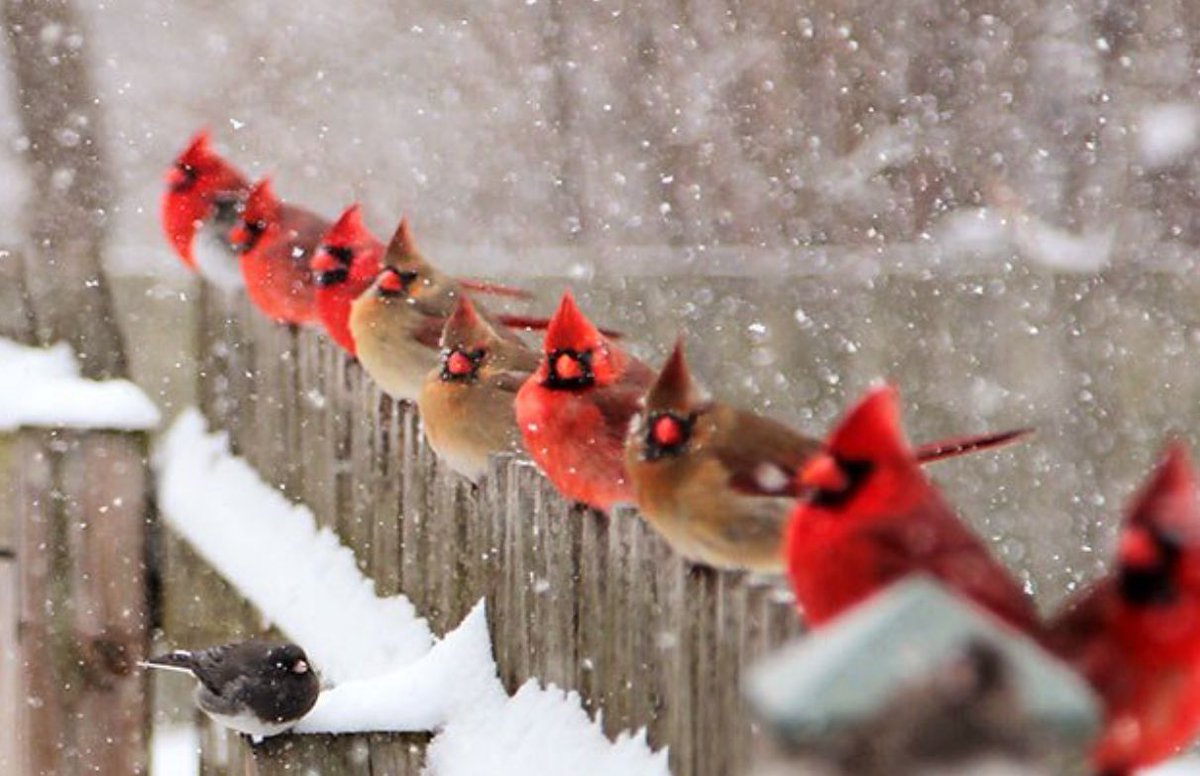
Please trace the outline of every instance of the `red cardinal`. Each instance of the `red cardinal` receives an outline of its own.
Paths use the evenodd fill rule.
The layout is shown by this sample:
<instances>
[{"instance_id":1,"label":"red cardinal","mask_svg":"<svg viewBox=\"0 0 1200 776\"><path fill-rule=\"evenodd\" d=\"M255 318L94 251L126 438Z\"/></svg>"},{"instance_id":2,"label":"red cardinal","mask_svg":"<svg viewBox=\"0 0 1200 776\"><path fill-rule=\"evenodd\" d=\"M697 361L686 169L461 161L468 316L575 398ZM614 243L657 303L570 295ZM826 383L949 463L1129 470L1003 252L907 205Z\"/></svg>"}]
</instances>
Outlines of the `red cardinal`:
<instances>
[{"instance_id":1,"label":"red cardinal","mask_svg":"<svg viewBox=\"0 0 1200 776\"><path fill-rule=\"evenodd\" d=\"M814 456L800 469L800 484L809 490L808 498L797 503L787 529L786 546L789 574L799 604L807 621L815 627L914 571L927 573L1021 629L1038 634L1037 618L1029 597L953 512L921 472L917 458L900 431L897 392L887 385L872 390L847 414L826 442L825 451Z\"/></svg>"},{"instance_id":2,"label":"red cardinal","mask_svg":"<svg viewBox=\"0 0 1200 776\"><path fill-rule=\"evenodd\" d=\"M543 356L536 372L524 383L516 397L516 414L525 447L539 468L565 497L606 511L616 504L633 502L633 494L624 468L624 443L629 424L654 377L651 368L622 350L582 315L568 291L550 321L543 345Z\"/></svg>"},{"instance_id":3,"label":"red cardinal","mask_svg":"<svg viewBox=\"0 0 1200 776\"><path fill-rule=\"evenodd\" d=\"M309 258L330 226L328 221L304 209L282 203L273 193L268 179L263 179L254 185L246 201L241 219L228 236L241 254L241 267L248 297L263 314L275 321L292 324L303 324L317 320L314 301L315 281L309 266Z\"/></svg>"},{"instance_id":4,"label":"red cardinal","mask_svg":"<svg viewBox=\"0 0 1200 776\"><path fill-rule=\"evenodd\" d=\"M349 324L350 309L355 299L370 286L382 268L381 259L384 248L362 225L359 206L355 204L347 208L324 236L310 263L316 283L315 300L317 316L331 338L353 356L356 352L354 341Z\"/></svg>"},{"instance_id":5,"label":"red cardinal","mask_svg":"<svg viewBox=\"0 0 1200 776\"><path fill-rule=\"evenodd\" d=\"M1049 623L1048 645L1089 680L1104 702L1105 726L1092 754L1097 771L1105 776L1124 775L1167 758L1192 741L1200 729L1200 511L1195 480L1185 449L1179 444L1168 447L1165 456L1131 505L1120 534L1115 570L1066 605Z\"/></svg>"},{"instance_id":6,"label":"red cardinal","mask_svg":"<svg viewBox=\"0 0 1200 776\"><path fill-rule=\"evenodd\" d=\"M249 183L241 173L211 149L207 132L201 131L195 135L167 172L167 188L162 200L161 219L168 240L183 262L213 284L228 290L240 289L243 283L235 251L228 241L227 236L250 189Z\"/></svg>"}]
</instances>

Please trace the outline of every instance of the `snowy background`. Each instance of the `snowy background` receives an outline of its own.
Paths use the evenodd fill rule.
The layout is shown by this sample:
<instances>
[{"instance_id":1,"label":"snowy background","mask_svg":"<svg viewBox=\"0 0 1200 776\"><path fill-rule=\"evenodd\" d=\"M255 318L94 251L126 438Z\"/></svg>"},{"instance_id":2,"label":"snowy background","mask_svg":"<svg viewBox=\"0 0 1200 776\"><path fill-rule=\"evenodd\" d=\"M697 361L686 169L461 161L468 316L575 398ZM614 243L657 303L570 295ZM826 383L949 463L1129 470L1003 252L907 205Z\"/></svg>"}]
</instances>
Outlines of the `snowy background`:
<instances>
[{"instance_id":1,"label":"snowy background","mask_svg":"<svg viewBox=\"0 0 1200 776\"><path fill-rule=\"evenodd\" d=\"M1037 426L1037 438L1003 454L937 467L953 498L1050 605L1103 563L1119 506L1171 431L1196 441L1200 388L1200 286L1194 267L1200 229L1200 4L1008 0L982 11L970 2L827 0L802 3L423 2L92 1L79 3L99 102L100 137L114 168L107 264L129 279L116 286L135 376L170 414L192 399L194 285L166 248L156 220L164 167L197 127L209 126L229 157L255 175L272 173L281 194L332 215L352 199L363 201L369 224L384 237L401 212L412 216L418 240L450 270L526 277L547 312L567 279L594 315L631 333L634 352L657 361L680 329L692 340L691 359L715 392L819 433L871 379L886 375L900 383L914 438L1007 426ZM26 145L13 110L0 110L0 246L18 243ZM12 105L12 79L0 77L0 105ZM57 41L65 31L45 28L42 40Z\"/></svg>"},{"instance_id":2,"label":"snowy background","mask_svg":"<svg viewBox=\"0 0 1200 776\"><path fill-rule=\"evenodd\" d=\"M1049 606L1105 564L1119 510L1168 433L1200 444L1200 278L1195 277L1200 221L1200 4L1177 0L971 3L948 0L830 0L738 2L415 1L78 0L99 106L98 129L113 169L109 206L95 216L108 227L107 265L123 277L115 286L136 379L169 415L192 399L195 286L165 246L156 220L164 168L194 130L207 125L228 156L254 176L271 173L280 194L330 215L361 199L369 225L384 237L402 212L411 215L418 239L447 269L524 277L547 310L567 279L590 313L630 333L637 354L659 360L679 329L688 335L696 371L721 395L818 433L869 380L887 375L901 386L913 438L1033 424L1037 437L1003 453L941 464L933 471L952 499ZM0 59L0 248L20 245L28 142L19 129L9 59ZM65 129L56 139L67 148L78 138ZM36 34L52 42L65 32L47 28Z\"/></svg>"},{"instance_id":3,"label":"snowy background","mask_svg":"<svg viewBox=\"0 0 1200 776\"><path fill-rule=\"evenodd\" d=\"M629 271L644 272L645 252L690 272L708 271L708 252L732 251L734 265L764 251L777 271L807 269L805 248L982 251L993 270L1018 246L977 214L982 205L1024 215L1097 248L1089 258L1121 264L1190 255L1197 242L1200 118L1196 73L1200 7L1193 3L1011 0L984 6L945 0L758 2L372 1L82 0L87 40L103 111L101 129L117 173L111 261L123 268L167 272L153 221L163 165L198 126L209 125L233 157L255 174L273 173L281 193L332 213L352 199L364 200L369 223L382 232L406 211L429 242L455 247L446 261L478 267L519 259L529 273L557 272L606 258ZM0 178L12 182L23 144L11 112L0 113ZM1051 251L1034 235L1022 252L1059 260L1070 251ZM0 212L10 212L21 186L0 188ZM0 240L11 239L16 219L0 219Z\"/></svg>"}]
</instances>

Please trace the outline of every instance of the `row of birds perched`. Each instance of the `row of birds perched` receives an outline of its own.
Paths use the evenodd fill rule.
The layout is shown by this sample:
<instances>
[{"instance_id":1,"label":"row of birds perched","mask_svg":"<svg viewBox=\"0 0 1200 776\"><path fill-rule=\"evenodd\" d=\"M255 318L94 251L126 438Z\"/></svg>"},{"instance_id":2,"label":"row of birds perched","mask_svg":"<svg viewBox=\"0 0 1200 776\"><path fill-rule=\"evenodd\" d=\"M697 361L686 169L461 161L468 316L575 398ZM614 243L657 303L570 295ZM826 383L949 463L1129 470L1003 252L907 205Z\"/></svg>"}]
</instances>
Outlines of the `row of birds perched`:
<instances>
[{"instance_id":1,"label":"row of birds perched","mask_svg":"<svg viewBox=\"0 0 1200 776\"><path fill-rule=\"evenodd\" d=\"M657 372L621 347L619 335L591 323L566 292L551 319L492 314L479 296L524 297L520 289L442 274L417 249L404 219L386 246L367 232L354 205L333 222L277 199L266 180L253 185L199 134L170 168L162 215L168 238L182 260L215 286L245 293L258 310L278 323L321 326L391 397L418 404L428 443L450 467L477 482L493 453L524 450L564 497L602 511L631 502L675 550L694 562L721 568L787 573L805 621L816 629L907 574L926 572L1073 665L1090 681L1105 706L1105 726L1093 752L1097 772L1112 776L1161 760L1192 740L1200 725L1200 510L1192 468L1181 445L1173 445L1129 508L1111 573L1048 618L1040 617L1029 595L949 506L920 468L926 463L1011 442L1026 434L1023 430L953 439L912 447L902 433L897 391L886 384L869 389L823 441L713 398L690 373L681 340ZM204 653L173 653L163 661L193 670L207 689ZM545 330L540 352L528 347L520 332ZM311 681L304 663L295 681Z\"/></svg>"}]
</instances>

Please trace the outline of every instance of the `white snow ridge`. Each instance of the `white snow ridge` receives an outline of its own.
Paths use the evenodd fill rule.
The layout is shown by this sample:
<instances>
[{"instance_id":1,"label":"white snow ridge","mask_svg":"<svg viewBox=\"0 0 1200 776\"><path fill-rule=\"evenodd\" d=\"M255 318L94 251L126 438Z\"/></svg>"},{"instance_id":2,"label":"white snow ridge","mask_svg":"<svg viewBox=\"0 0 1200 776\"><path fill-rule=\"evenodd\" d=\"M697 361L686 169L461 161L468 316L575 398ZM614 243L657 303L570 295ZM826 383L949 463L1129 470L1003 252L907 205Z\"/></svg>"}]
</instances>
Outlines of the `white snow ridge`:
<instances>
[{"instance_id":1,"label":"white snow ridge","mask_svg":"<svg viewBox=\"0 0 1200 776\"><path fill-rule=\"evenodd\" d=\"M295 731L301 733L405 732L440 731L429 747L426 773L430 776L507 776L669 776L666 751L651 752L643 732L610 743L598 722L588 718L577 695L530 680L509 698L499 680L488 635L485 606L481 600L456 629L437 642L405 596L377 598L371 580L360 574L351 552L328 529L317 529L311 510L293 504L263 481L246 462L229 454L224 435L205 433L203 416L191 409L181 415L156 449L160 504L165 521L269 619L307 651L325 680L333 684Z\"/></svg>"},{"instance_id":2,"label":"white snow ridge","mask_svg":"<svg viewBox=\"0 0 1200 776\"><path fill-rule=\"evenodd\" d=\"M31 348L0 337L0 432L28 426L91 429L145 430L157 427L161 419L158 409L142 390L128 380L93 381L82 377L79 363L68 344L59 343L49 348Z\"/></svg>"}]
</instances>

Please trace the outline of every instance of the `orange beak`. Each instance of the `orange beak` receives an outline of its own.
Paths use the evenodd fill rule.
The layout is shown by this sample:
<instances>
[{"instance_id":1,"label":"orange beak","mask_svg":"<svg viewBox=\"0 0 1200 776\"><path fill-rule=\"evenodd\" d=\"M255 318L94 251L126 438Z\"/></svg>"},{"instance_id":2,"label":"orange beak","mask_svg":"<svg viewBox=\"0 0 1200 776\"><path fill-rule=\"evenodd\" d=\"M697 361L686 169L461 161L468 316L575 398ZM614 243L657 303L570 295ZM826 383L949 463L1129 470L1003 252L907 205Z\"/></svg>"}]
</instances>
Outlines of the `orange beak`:
<instances>
[{"instance_id":1,"label":"orange beak","mask_svg":"<svg viewBox=\"0 0 1200 776\"><path fill-rule=\"evenodd\" d=\"M583 376L583 370L577 359L567 354L561 354L556 360L554 366L555 373L559 378L567 380L576 379Z\"/></svg>"},{"instance_id":2,"label":"orange beak","mask_svg":"<svg viewBox=\"0 0 1200 776\"><path fill-rule=\"evenodd\" d=\"M317 273L322 273L333 272L343 268L343 265L327 251L323 247L314 256L310 263L310 269Z\"/></svg>"},{"instance_id":3,"label":"orange beak","mask_svg":"<svg viewBox=\"0 0 1200 776\"><path fill-rule=\"evenodd\" d=\"M799 477L799 484L807 490L837 492L844 490L849 484L846 474L833 456L825 452L821 452L812 457L801 469Z\"/></svg>"}]
</instances>

